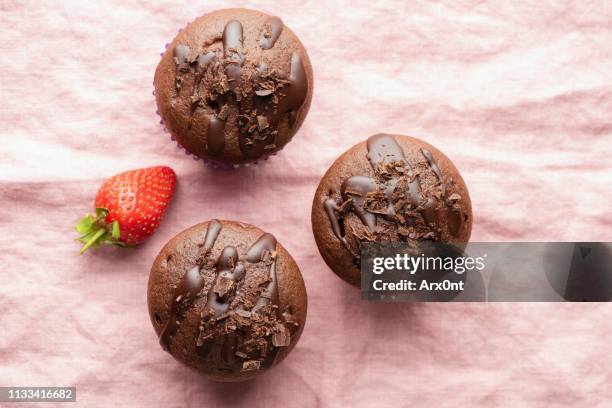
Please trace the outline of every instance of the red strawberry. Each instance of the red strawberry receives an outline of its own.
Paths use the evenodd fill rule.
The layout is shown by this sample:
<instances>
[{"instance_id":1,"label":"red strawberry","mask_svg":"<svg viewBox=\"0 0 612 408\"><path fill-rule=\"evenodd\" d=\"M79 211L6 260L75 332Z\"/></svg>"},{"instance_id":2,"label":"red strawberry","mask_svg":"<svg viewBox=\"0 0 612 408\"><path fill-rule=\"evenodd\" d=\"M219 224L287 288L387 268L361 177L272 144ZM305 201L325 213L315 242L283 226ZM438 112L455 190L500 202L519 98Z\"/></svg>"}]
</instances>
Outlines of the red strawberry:
<instances>
[{"instance_id":1,"label":"red strawberry","mask_svg":"<svg viewBox=\"0 0 612 408\"><path fill-rule=\"evenodd\" d=\"M176 183L176 175L171 168L164 166L158 166L149 168L132 170L118 174L108 179L100 188L95 199L95 215L89 214L80 220L75 229L82 235L79 239L84 245L81 250L81 254L92 246L98 247L101 242L121 246L135 245L141 243L154 233L158 227L173 194Z\"/></svg>"}]
</instances>

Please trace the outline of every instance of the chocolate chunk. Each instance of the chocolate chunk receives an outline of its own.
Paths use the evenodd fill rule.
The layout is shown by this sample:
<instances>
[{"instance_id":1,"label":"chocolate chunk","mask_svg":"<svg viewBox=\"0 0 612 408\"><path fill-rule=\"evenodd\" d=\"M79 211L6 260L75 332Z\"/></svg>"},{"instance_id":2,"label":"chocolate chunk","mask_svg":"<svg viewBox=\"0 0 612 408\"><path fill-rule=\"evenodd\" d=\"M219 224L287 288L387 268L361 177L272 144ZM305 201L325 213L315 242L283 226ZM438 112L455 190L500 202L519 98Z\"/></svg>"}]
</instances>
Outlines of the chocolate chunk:
<instances>
[{"instance_id":1,"label":"chocolate chunk","mask_svg":"<svg viewBox=\"0 0 612 408\"><path fill-rule=\"evenodd\" d=\"M256 360L249 360L243 362L242 370L240 370L244 372L249 371L255 371L260 369L261 363L260 361Z\"/></svg>"},{"instance_id":2,"label":"chocolate chunk","mask_svg":"<svg viewBox=\"0 0 612 408\"><path fill-rule=\"evenodd\" d=\"M258 116L257 117L258 129L261 131L268 128L269 127L269 123L268 122L267 117L260 115Z\"/></svg>"},{"instance_id":3,"label":"chocolate chunk","mask_svg":"<svg viewBox=\"0 0 612 408\"><path fill-rule=\"evenodd\" d=\"M278 331L272 335L272 344L276 347L286 347L290 345L290 332L286 329L284 325L280 324L276 326Z\"/></svg>"},{"instance_id":4,"label":"chocolate chunk","mask_svg":"<svg viewBox=\"0 0 612 408\"><path fill-rule=\"evenodd\" d=\"M290 323L294 322L294 317L292 313L291 307L290 306L282 313L282 317L284 321Z\"/></svg>"},{"instance_id":5,"label":"chocolate chunk","mask_svg":"<svg viewBox=\"0 0 612 408\"><path fill-rule=\"evenodd\" d=\"M235 285L234 279L227 277L221 276L216 282L213 290L220 298L224 299L230 294L233 289Z\"/></svg>"}]
</instances>

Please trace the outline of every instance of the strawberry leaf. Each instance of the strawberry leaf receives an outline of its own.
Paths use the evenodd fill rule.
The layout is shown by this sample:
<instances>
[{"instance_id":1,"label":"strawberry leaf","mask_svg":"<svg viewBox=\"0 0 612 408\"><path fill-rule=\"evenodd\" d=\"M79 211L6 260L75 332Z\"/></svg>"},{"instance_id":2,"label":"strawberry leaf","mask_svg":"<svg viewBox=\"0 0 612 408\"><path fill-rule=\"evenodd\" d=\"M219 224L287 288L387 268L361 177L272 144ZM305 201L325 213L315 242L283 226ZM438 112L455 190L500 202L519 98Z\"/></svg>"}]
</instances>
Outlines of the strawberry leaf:
<instances>
[{"instance_id":1,"label":"strawberry leaf","mask_svg":"<svg viewBox=\"0 0 612 408\"><path fill-rule=\"evenodd\" d=\"M104 239L107 232L105 228L100 228L92 235L88 239L84 246L80 249L80 254L83 254L86 250L92 246L97 247L99 246L100 241Z\"/></svg>"},{"instance_id":2,"label":"strawberry leaf","mask_svg":"<svg viewBox=\"0 0 612 408\"><path fill-rule=\"evenodd\" d=\"M79 221L76 226L76 230L81 234L85 234L90 231L93 225L94 221L94 219L92 215L88 214Z\"/></svg>"},{"instance_id":3,"label":"strawberry leaf","mask_svg":"<svg viewBox=\"0 0 612 408\"><path fill-rule=\"evenodd\" d=\"M90 238L94 236L97 231L98 230L93 229L88 232L82 235L78 238L79 241L84 244L88 242Z\"/></svg>"},{"instance_id":4,"label":"strawberry leaf","mask_svg":"<svg viewBox=\"0 0 612 408\"><path fill-rule=\"evenodd\" d=\"M120 228L119 224L117 220L114 220L112 224L112 228L111 235L114 240L119 240L120 238Z\"/></svg>"}]
</instances>

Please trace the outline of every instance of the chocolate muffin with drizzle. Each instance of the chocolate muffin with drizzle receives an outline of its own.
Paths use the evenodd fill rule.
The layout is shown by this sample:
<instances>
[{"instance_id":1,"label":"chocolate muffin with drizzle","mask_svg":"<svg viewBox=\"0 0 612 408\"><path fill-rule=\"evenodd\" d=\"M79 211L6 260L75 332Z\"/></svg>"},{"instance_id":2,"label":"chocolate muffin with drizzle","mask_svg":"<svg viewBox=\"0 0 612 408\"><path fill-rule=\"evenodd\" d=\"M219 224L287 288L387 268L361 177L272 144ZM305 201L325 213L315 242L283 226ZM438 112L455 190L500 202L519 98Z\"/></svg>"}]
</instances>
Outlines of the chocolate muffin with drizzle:
<instances>
[{"instance_id":1,"label":"chocolate muffin with drizzle","mask_svg":"<svg viewBox=\"0 0 612 408\"><path fill-rule=\"evenodd\" d=\"M471 203L466 185L453 163L440 151L422 140L401 135L377 134L349 149L333 163L321 180L314 197L311 217L314 236L321 255L332 270L341 278L354 285L360 285L360 257L359 246L361 242L406 242L416 244L424 240L451 243L463 243L468 241L471 233L472 218Z\"/></svg>"},{"instance_id":2,"label":"chocolate muffin with drizzle","mask_svg":"<svg viewBox=\"0 0 612 408\"><path fill-rule=\"evenodd\" d=\"M192 227L180 233L168 242L160 252L151 269L148 286L148 304L150 316L162 347L179 361L215 380L224 381L238 381L252 378L282 361L295 346L301 334L306 319L307 299L304 283L298 267L290 255L276 240L274 236L251 225L230 221L213 220Z\"/></svg>"},{"instance_id":3,"label":"chocolate muffin with drizzle","mask_svg":"<svg viewBox=\"0 0 612 408\"><path fill-rule=\"evenodd\" d=\"M154 85L158 111L164 124L177 142L189 152L204 159L219 163L242 164L256 161L279 151L291 140L303 122L310 107L313 89L313 77L311 64L305 49L295 34L278 18L256 11L244 9L226 9L207 14L196 19L177 35L164 53L155 73Z\"/></svg>"}]
</instances>

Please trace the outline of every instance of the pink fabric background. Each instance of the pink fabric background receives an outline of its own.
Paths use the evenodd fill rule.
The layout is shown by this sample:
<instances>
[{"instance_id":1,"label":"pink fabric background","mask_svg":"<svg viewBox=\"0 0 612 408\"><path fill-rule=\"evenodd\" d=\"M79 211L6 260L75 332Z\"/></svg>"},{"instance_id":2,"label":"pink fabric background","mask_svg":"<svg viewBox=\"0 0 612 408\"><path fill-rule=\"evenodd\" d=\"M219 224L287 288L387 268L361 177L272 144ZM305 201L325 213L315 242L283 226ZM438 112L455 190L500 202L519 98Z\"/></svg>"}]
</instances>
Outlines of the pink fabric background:
<instances>
[{"instance_id":1,"label":"pink fabric background","mask_svg":"<svg viewBox=\"0 0 612 408\"><path fill-rule=\"evenodd\" d=\"M472 240L612 240L612 25L612 2L452 1L245 1L238 4L278 14L304 41L315 69L315 96L305 126L281 154L265 164L238 171L212 171L178 151L157 123L151 81L162 48L186 22L205 12L233 4L219 1L110 1L106 2L1 0L0 5L0 123L2 139L0 153L0 385L76 385L79 406L179 407L500 406L610 406L612 402L612 313L608 304L369 304L328 270L316 250L310 227L310 202L319 178L339 153L371 134L382 131L412 134L433 143L453 159L471 189L475 218ZM146 286L152 258L169 238L186 227L212 217L244 220L275 234L300 265L309 293L309 315L300 344L283 364L258 380L238 385L211 383L178 364L158 346L146 309ZM179 177L178 191L163 225L151 240L134 251L103 250L79 257L72 226L89 208L103 178L126 169L160 164L172 165Z\"/></svg>"}]
</instances>

